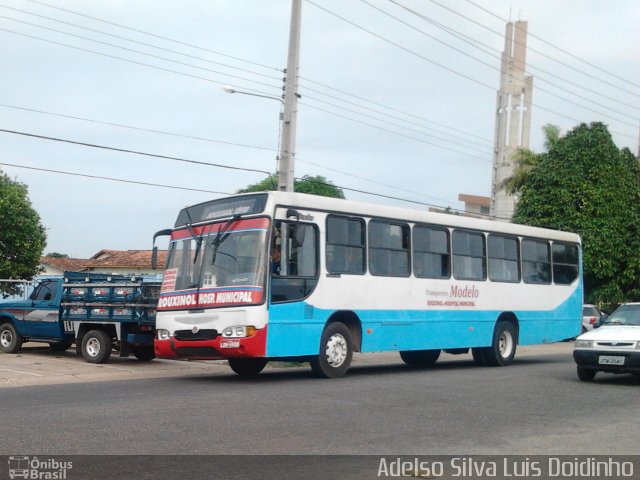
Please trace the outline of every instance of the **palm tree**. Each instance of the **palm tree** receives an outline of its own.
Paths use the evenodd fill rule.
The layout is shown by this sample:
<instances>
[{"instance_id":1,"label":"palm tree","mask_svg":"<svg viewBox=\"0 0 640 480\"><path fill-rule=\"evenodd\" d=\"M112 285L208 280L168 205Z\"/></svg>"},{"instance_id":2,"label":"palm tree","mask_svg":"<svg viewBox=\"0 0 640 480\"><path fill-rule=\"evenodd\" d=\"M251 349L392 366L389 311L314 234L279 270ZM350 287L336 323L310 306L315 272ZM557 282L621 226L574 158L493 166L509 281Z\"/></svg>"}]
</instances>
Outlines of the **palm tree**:
<instances>
[{"instance_id":1,"label":"palm tree","mask_svg":"<svg viewBox=\"0 0 640 480\"><path fill-rule=\"evenodd\" d=\"M510 195L514 195L520 192L528 180L530 171L538 165L544 154L538 154L527 148L519 148L512 154L512 160L515 165L513 175L507 178L500 183L499 188L503 190ZM560 128L551 124L546 124L543 128L545 139L544 145L545 149L545 153L551 150L560 137Z\"/></svg>"}]
</instances>

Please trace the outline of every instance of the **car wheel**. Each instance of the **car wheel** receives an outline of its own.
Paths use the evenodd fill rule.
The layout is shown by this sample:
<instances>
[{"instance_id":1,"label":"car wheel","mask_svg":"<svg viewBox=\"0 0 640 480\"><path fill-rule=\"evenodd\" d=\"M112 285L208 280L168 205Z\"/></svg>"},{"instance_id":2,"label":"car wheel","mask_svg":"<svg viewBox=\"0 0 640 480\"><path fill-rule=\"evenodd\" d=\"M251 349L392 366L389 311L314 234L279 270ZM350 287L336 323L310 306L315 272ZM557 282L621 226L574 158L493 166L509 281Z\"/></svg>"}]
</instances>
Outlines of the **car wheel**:
<instances>
[{"instance_id":1,"label":"car wheel","mask_svg":"<svg viewBox=\"0 0 640 480\"><path fill-rule=\"evenodd\" d=\"M331 324L326 327L322 335L320 345L320 351L318 357L312 359L310 363L312 370L318 377L329 378L338 378L344 376L349 368L351 363L353 352L352 339L350 330L343 323L337 322Z\"/></svg>"},{"instance_id":2,"label":"car wheel","mask_svg":"<svg viewBox=\"0 0 640 480\"><path fill-rule=\"evenodd\" d=\"M579 366L577 366L577 375L580 380L584 382L592 382L594 379L597 372L596 370L583 367Z\"/></svg>"},{"instance_id":3,"label":"car wheel","mask_svg":"<svg viewBox=\"0 0 640 480\"><path fill-rule=\"evenodd\" d=\"M0 352L9 353L15 353L19 351L22 345L23 339L17 332L14 326L10 323L6 323L0 326Z\"/></svg>"},{"instance_id":4,"label":"car wheel","mask_svg":"<svg viewBox=\"0 0 640 480\"><path fill-rule=\"evenodd\" d=\"M429 367L434 365L437 361L440 355L441 351L437 349L433 350L405 351L400 351L400 356L403 361L404 362L409 365L419 367Z\"/></svg>"}]
</instances>

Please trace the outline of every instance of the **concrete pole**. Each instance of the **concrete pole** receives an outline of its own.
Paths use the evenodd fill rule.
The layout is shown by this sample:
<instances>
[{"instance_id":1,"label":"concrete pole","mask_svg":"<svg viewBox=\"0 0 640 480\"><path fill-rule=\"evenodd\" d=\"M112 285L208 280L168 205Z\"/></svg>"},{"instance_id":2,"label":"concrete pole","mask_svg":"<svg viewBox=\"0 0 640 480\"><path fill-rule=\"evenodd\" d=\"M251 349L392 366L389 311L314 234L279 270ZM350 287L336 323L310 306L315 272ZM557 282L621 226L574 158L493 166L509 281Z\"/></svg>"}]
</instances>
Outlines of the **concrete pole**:
<instances>
[{"instance_id":1,"label":"concrete pole","mask_svg":"<svg viewBox=\"0 0 640 480\"><path fill-rule=\"evenodd\" d=\"M284 105L283 112L281 146L279 158L278 185L278 191L284 191L293 192L295 160L295 145L297 110L299 57L301 14L301 0L292 0L292 8L290 30L288 59L285 80Z\"/></svg>"}]
</instances>

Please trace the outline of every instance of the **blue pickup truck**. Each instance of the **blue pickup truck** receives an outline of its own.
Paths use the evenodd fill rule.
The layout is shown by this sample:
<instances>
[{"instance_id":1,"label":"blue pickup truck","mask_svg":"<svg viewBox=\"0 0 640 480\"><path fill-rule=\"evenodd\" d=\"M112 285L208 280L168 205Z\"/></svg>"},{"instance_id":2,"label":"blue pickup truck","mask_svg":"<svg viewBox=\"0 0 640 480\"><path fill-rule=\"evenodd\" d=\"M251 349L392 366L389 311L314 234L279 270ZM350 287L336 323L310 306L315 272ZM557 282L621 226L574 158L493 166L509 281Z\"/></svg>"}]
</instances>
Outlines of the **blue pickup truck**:
<instances>
[{"instance_id":1,"label":"blue pickup truck","mask_svg":"<svg viewBox=\"0 0 640 480\"><path fill-rule=\"evenodd\" d=\"M19 351L23 342L46 342L55 351L65 351L75 343L77 353L82 355L88 363L106 363L114 349L125 357L131 354L144 361L154 359L153 340L155 328L155 314L161 282L155 277L76 273L67 272L64 276L40 279L27 300L0 302L0 352L15 353Z\"/></svg>"}]
</instances>

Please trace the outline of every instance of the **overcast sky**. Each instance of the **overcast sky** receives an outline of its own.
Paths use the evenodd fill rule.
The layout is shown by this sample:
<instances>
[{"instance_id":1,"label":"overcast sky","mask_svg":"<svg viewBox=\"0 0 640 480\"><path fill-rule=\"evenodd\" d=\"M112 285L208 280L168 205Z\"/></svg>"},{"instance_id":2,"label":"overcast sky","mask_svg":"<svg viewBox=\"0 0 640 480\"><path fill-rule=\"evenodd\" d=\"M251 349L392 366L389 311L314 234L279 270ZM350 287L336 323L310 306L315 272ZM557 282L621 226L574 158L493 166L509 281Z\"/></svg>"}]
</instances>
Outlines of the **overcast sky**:
<instances>
[{"instance_id":1,"label":"overcast sky","mask_svg":"<svg viewBox=\"0 0 640 480\"><path fill-rule=\"evenodd\" d=\"M581 122L602 121L608 125L618 146L637 152L640 109L640 2L633 0L311 0L302 3L302 22L296 176L323 175L339 186L420 202L414 204L345 190L346 198L426 209L426 204L462 208L458 194L490 195L496 97L506 20L528 21L528 73L534 76L531 147L542 151L542 126L552 122L565 132ZM289 0L100 0L0 0L0 129L196 161L274 172L278 145L280 101L223 92L222 84L269 96L280 96L287 53L291 4ZM85 259L102 249L148 249L155 231L172 226L180 207L216 198L263 179L264 174L132 154L0 132L0 170L29 187L30 198L48 232L47 250ZM171 189L33 170L43 169L200 190Z\"/></svg>"}]
</instances>

